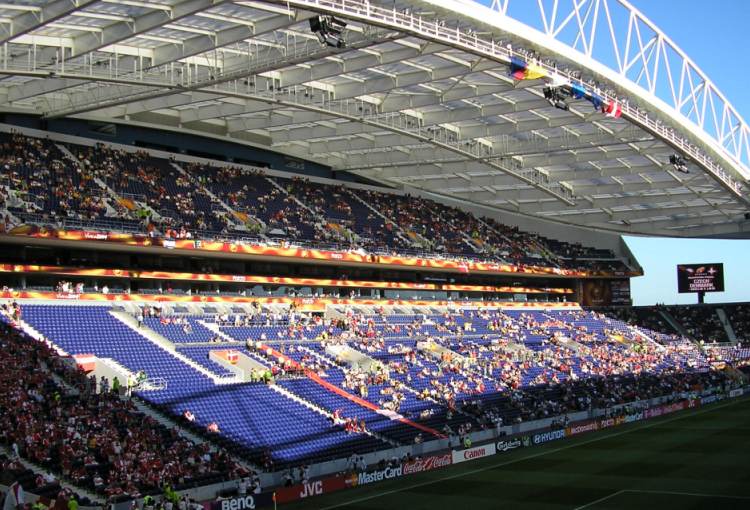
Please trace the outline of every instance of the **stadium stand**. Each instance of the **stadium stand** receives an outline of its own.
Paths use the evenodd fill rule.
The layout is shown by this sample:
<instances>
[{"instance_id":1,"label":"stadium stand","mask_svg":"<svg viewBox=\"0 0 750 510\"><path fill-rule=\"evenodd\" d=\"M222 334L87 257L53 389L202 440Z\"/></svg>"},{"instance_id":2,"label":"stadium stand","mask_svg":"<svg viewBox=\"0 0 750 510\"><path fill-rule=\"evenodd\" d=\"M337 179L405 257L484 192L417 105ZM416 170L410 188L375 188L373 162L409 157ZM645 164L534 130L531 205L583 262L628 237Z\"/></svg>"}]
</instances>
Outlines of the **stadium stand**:
<instances>
[{"instance_id":1,"label":"stadium stand","mask_svg":"<svg viewBox=\"0 0 750 510\"><path fill-rule=\"evenodd\" d=\"M208 444L196 445L136 410L132 403L112 393L96 393L96 382L72 364L64 362L54 350L39 342L30 342L28 338L3 323L0 327L1 358L0 385L3 389L0 404L1 442L20 456L88 490L110 498L125 494L131 497L160 492L165 482L175 487L234 478L242 472L242 468L229 459L225 451L210 449ZM35 492L44 494L56 488L49 482L35 487ZM15 470L21 469L18 464L7 466Z\"/></svg>"},{"instance_id":2,"label":"stadium stand","mask_svg":"<svg viewBox=\"0 0 750 510\"><path fill-rule=\"evenodd\" d=\"M179 417L189 409L199 429L216 422L224 436L252 462L274 468L349 456L353 452L373 451L391 444L409 444L419 436L481 429L584 409L592 403L585 396L639 387L641 379L706 369L709 361L700 349L686 340L663 343L643 337L626 324L594 312L553 310L527 311L503 310L488 311L466 310L436 314L388 315L363 315L349 309L345 317L334 322L293 312L282 317L255 316L248 326L244 317L221 318L215 315L180 317L149 317L140 328L119 321L107 306L23 305L22 320L69 354L90 353L115 360L133 373L141 371L167 382L162 389L140 391L141 397ZM277 384L267 385L268 378L258 374L258 382L238 383L225 380L231 373L208 357L210 351L229 346L258 361ZM146 329L158 333L177 346L176 355L145 336ZM342 347L375 363L368 371L349 362ZM606 382L615 377L632 379L632 385L612 385ZM221 336L217 343L211 329L214 325ZM600 398L623 398L619 393Z\"/></svg>"},{"instance_id":3,"label":"stadium stand","mask_svg":"<svg viewBox=\"0 0 750 510\"><path fill-rule=\"evenodd\" d=\"M192 506L191 510L254 508L261 478L321 494L323 485L308 484L310 463L354 486L368 470L363 453L380 466L401 467L421 454L471 452L471 433L490 440L542 431L564 433L572 413L596 428L610 418L641 420L674 404L702 405L733 396L750 377L750 304L626 307L630 301L628 278L641 271L616 233L678 235L731 233L749 214L728 204L744 198L735 174L746 162L726 150L746 127L731 107L727 123L738 127L720 140L699 131L670 127L655 95L657 66L643 66L651 94L620 97L603 74L553 56L541 55L502 30L478 33L462 14L447 23L431 7L367 4L346 22L323 13L355 4L315 5L309 13L297 4L164 5L112 0L102 7L4 6L10 27L4 50L7 81L2 131L17 122L24 132L0 132L0 245L9 248L0 263L0 447L0 482L17 481L27 490L55 500L54 510L107 502L112 510L138 509L133 499L164 494L161 510L188 510L189 500L172 499L172 489L208 489L220 500L237 495L240 501ZM700 71L702 91L688 86L691 97L720 94ZM59 38L63 53L48 63L36 62ZM33 41L20 81L14 76L28 41ZM176 132L146 140L160 123ZM99 363L120 379L92 375ZM649 23L661 45L672 43ZM600 242L605 236L607 249L573 241ZM369 25L371 13L390 19ZM408 30L388 25L411 20ZM694 174L685 182L671 171ZM155 510L152 498L139 508ZM441 447L422 451L424 441Z\"/></svg>"},{"instance_id":4,"label":"stadium stand","mask_svg":"<svg viewBox=\"0 0 750 510\"><path fill-rule=\"evenodd\" d=\"M738 340L742 341L748 338L748 313L746 304L703 304L699 305L618 307L593 308L611 316L615 316L621 320L640 327L667 335L677 335L684 334L696 340L708 343L721 343L729 341L727 330L721 320L719 313L726 313L728 324Z\"/></svg>"},{"instance_id":5,"label":"stadium stand","mask_svg":"<svg viewBox=\"0 0 750 510\"><path fill-rule=\"evenodd\" d=\"M230 168L196 164L181 166L170 160L156 158L141 150L129 152L98 143L93 148L69 144L64 147L72 156L66 155L58 144L16 133L3 135L4 163L11 171L4 173L0 182L5 187L7 211L20 222L45 226L83 227L111 232L134 232L176 238L210 239L262 235L265 240L273 239L382 253L417 254L431 257L494 261L524 265L627 273L628 267L610 251L584 247L503 226L491 219L481 219L458 209L418 197L336 187L298 178L289 179L269 177L260 169ZM326 206L326 196L335 198Z\"/></svg>"},{"instance_id":6,"label":"stadium stand","mask_svg":"<svg viewBox=\"0 0 750 510\"><path fill-rule=\"evenodd\" d=\"M723 307L727 312L727 314L737 339L746 342L750 341L750 306L747 304L734 304L730 305L724 305Z\"/></svg>"}]
</instances>

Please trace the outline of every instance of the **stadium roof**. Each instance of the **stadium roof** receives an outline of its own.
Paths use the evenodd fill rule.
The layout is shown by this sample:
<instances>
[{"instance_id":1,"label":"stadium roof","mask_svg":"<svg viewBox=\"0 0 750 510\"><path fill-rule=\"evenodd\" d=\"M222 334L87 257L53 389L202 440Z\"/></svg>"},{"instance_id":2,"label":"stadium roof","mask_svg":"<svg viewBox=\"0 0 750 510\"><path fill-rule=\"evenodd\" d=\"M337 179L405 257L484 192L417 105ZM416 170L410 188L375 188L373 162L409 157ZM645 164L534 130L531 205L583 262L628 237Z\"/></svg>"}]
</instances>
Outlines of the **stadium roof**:
<instances>
[{"instance_id":1,"label":"stadium roof","mask_svg":"<svg viewBox=\"0 0 750 510\"><path fill-rule=\"evenodd\" d=\"M238 1L206 0L23 0L0 4L0 110L42 114L46 118L76 117L190 131L224 137L332 166L390 186L419 189L504 210L575 224L634 233L686 236L730 235L750 231L748 187L749 136L743 120L705 75L663 33L624 0L590 0L557 2L499 1L490 9L468 1L440 0L389 3L354 0ZM343 48L335 47L336 30L328 31L335 45L321 44L308 21L324 13L346 22ZM569 110L558 108L545 99L542 88L548 83L585 86L589 100L567 98ZM533 66L543 78L517 79L508 73L512 62ZM594 96L623 113L620 117L608 116L591 105ZM669 158L674 154L686 160L689 173L679 172Z\"/></svg>"}]
</instances>

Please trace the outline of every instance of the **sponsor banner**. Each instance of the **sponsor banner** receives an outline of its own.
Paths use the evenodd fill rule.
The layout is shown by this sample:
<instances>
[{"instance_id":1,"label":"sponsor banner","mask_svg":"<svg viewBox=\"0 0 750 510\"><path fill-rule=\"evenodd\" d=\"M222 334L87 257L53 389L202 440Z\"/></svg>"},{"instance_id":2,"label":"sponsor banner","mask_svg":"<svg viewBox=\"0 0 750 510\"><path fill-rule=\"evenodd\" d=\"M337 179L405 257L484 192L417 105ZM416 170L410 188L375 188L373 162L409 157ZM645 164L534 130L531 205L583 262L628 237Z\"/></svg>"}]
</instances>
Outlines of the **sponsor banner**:
<instances>
[{"instance_id":1,"label":"sponsor banner","mask_svg":"<svg viewBox=\"0 0 750 510\"><path fill-rule=\"evenodd\" d=\"M451 453L446 453L442 455L435 455L416 460L394 468L388 468L368 473L353 474L344 476L336 476L312 482L281 488L276 491L276 499L278 503L286 503L313 496L325 494L360 485L366 485L372 483L449 466L451 462Z\"/></svg>"},{"instance_id":2,"label":"sponsor banner","mask_svg":"<svg viewBox=\"0 0 750 510\"><path fill-rule=\"evenodd\" d=\"M398 478L403 475L403 466L398 466L396 467L386 467L385 469L368 472L359 473L357 477L357 486L365 485L376 482Z\"/></svg>"},{"instance_id":3,"label":"sponsor banner","mask_svg":"<svg viewBox=\"0 0 750 510\"><path fill-rule=\"evenodd\" d=\"M676 403L654 407L655 408L646 409L644 412L644 419L648 419L668 414L685 409L689 407L694 407L694 404L689 403L688 401L682 401Z\"/></svg>"},{"instance_id":4,"label":"sponsor banner","mask_svg":"<svg viewBox=\"0 0 750 510\"><path fill-rule=\"evenodd\" d=\"M566 428L565 433L566 436L571 436L583 433L596 431L600 429L597 421L589 421L572 425Z\"/></svg>"},{"instance_id":5,"label":"sponsor banner","mask_svg":"<svg viewBox=\"0 0 750 510\"><path fill-rule=\"evenodd\" d=\"M427 457L423 459L416 460L408 463L403 466L403 474L406 475L418 473L448 466L452 464L452 456L449 452L445 454Z\"/></svg>"},{"instance_id":6,"label":"sponsor banner","mask_svg":"<svg viewBox=\"0 0 750 510\"><path fill-rule=\"evenodd\" d=\"M476 308L529 309L580 309L576 303L496 302L485 302L425 300L351 299L327 298L248 297L233 296L166 294L155 295L151 294L105 294L97 293L69 294L44 291L9 291L0 291L0 298L9 299L86 300L104 302L108 301L115 302L169 302L192 303L246 303L257 302L267 304L289 304L294 303L299 311L315 311L324 312L327 305L397 306L401 305L416 306L470 306Z\"/></svg>"},{"instance_id":7,"label":"sponsor banner","mask_svg":"<svg viewBox=\"0 0 750 510\"><path fill-rule=\"evenodd\" d=\"M459 463L496 454L496 447L494 443L462 450L454 450L452 453L452 460L453 464Z\"/></svg>"},{"instance_id":8,"label":"sponsor banner","mask_svg":"<svg viewBox=\"0 0 750 510\"><path fill-rule=\"evenodd\" d=\"M631 423L643 420L644 418L644 411L640 411L635 413L629 414L624 416L624 423Z\"/></svg>"},{"instance_id":9,"label":"sponsor banner","mask_svg":"<svg viewBox=\"0 0 750 510\"><path fill-rule=\"evenodd\" d=\"M573 289L567 288L538 288L516 287L500 286L502 287L490 286L468 285L444 284L440 286L442 290L453 291L484 292L522 293L538 293L561 294L569 294L573 293Z\"/></svg>"},{"instance_id":10,"label":"sponsor banner","mask_svg":"<svg viewBox=\"0 0 750 510\"><path fill-rule=\"evenodd\" d=\"M241 496L204 503L205 510L253 510L273 506L273 492L256 494Z\"/></svg>"},{"instance_id":11,"label":"sponsor banner","mask_svg":"<svg viewBox=\"0 0 750 510\"><path fill-rule=\"evenodd\" d=\"M541 444L552 441L558 440L566 437L566 429L559 429L536 434L534 434L532 440L535 445Z\"/></svg>"},{"instance_id":12,"label":"sponsor banner","mask_svg":"<svg viewBox=\"0 0 750 510\"><path fill-rule=\"evenodd\" d=\"M612 272L602 271L584 271L551 267L528 266L444 259L421 258L404 256L383 256L353 252L344 252L297 247L267 246L236 241L230 242L205 240L154 238L139 234L105 233L86 231L66 231L32 225L22 225L12 229L9 234L44 239L58 239L70 241L87 241L117 243L133 246L151 247L160 245L170 249L193 250L232 253L270 257L283 257L324 261L341 261L368 264L401 266L419 268L429 268L460 272L480 272L545 275L553 275L574 278L612 276ZM637 276L641 273L630 273L631 276Z\"/></svg>"},{"instance_id":13,"label":"sponsor banner","mask_svg":"<svg viewBox=\"0 0 750 510\"><path fill-rule=\"evenodd\" d=\"M703 405L711 404L720 400L718 395L711 395L703 397L700 400L700 404Z\"/></svg>"},{"instance_id":14,"label":"sponsor banner","mask_svg":"<svg viewBox=\"0 0 750 510\"><path fill-rule=\"evenodd\" d=\"M566 436L571 436L583 433L592 432L620 425L627 422L625 415L612 418L605 418L597 420L593 420L574 424L566 428Z\"/></svg>"},{"instance_id":15,"label":"sponsor banner","mask_svg":"<svg viewBox=\"0 0 750 510\"><path fill-rule=\"evenodd\" d=\"M729 397L731 398L735 398L743 395L743 389L739 388L740 389L734 389L729 392Z\"/></svg>"},{"instance_id":16,"label":"sponsor banner","mask_svg":"<svg viewBox=\"0 0 750 510\"><path fill-rule=\"evenodd\" d=\"M512 438L514 439L502 440L498 441L495 445L497 453L501 453L505 452L519 448L523 446L528 446L523 443L522 438Z\"/></svg>"},{"instance_id":17,"label":"sponsor banner","mask_svg":"<svg viewBox=\"0 0 750 510\"><path fill-rule=\"evenodd\" d=\"M607 418L598 420L598 426L600 430L616 426L622 425L625 421L624 416L619 416L612 418Z\"/></svg>"},{"instance_id":18,"label":"sponsor banner","mask_svg":"<svg viewBox=\"0 0 750 510\"><path fill-rule=\"evenodd\" d=\"M336 476L325 479L281 488L276 490L276 499L278 503L286 503L313 496L325 494L333 492L356 485L356 476L354 482L348 477L344 476Z\"/></svg>"},{"instance_id":19,"label":"sponsor banner","mask_svg":"<svg viewBox=\"0 0 750 510\"><path fill-rule=\"evenodd\" d=\"M108 237L107 233L98 232L94 232L84 231L83 234L83 239L88 240L94 240L105 241L109 238Z\"/></svg>"}]
</instances>

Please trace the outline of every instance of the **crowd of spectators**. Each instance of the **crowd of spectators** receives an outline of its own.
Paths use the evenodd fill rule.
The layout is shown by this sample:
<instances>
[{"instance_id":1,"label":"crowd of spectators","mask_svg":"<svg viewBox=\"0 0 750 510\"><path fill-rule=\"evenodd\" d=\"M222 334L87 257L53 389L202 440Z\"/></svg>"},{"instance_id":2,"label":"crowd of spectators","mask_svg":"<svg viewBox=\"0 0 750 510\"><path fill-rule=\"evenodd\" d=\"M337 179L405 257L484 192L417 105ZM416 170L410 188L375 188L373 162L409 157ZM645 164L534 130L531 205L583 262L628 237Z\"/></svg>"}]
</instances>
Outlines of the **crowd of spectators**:
<instances>
[{"instance_id":1,"label":"crowd of spectators","mask_svg":"<svg viewBox=\"0 0 750 510\"><path fill-rule=\"evenodd\" d=\"M389 322L390 316L383 313L367 316L348 309L343 318L326 324L332 328L314 337L324 351L327 346L345 345L383 362L366 368L350 365L341 357L329 358L334 364L322 362L323 356L302 356L301 365L325 378L333 365L343 370L342 388L392 412L403 412L402 405L409 397L436 403L448 409L451 414L474 407L479 425L484 428L556 415L599 405L596 397L601 395L612 404L628 398L634 392L648 396L660 391L656 379L663 386L684 380L680 376L708 368L708 362L697 345L679 337L658 337L669 341L661 343L631 333L618 322L598 313L581 311L554 316L525 313L512 317L501 311L446 312L440 316L416 316L410 321ZM415 340L445 348L437 359L427 352L435 349L404 344L399 338ZM498 406L486 406L487 395L494 393L510 397ZM414 419L430 419L435 410L416 415ZM297 347L282 344L278 348L292 354ZM533 337L542 338L539 343L527 344ZM588 320L595 329L585 326Z\"/></svg>"},{"instance_id":2,"label":"crowd of spectators","mask_svg":"<svg viewBox=\"0 0 750 510\"><path fill-rule=\"evenodd\" d=\"M96 382L79 370L75 363L60 357L44 343L34 341L3 324L0 331L0 441L18 455L82 487L109 498L125 495L132 497L161 491L165 485L178 486L193 483L236 478L243 471L224 451L212 449L208 443L197 445L181 436L178 430L167 428L137 410L132 402L112 392L96 393Z\"/></svg>"},{"instance_id":3,"label":"crowd of spectators","mask_svg":"<svg viewBox=\"0 0 750 510\"><path fill-rule=\"evenodd\" d=\"M665 307L666 311L679 323L692 338L706 342L725 342L728 340L725 329L718 317L715 306L706 306L696 305L694 306L669 306Z\"/></svg>"},{"instance_id":4,"label":"crowd of spectators","mask_svg":"<svg viewBox=\"0 0 750 510\"><path fill-rule=\"evenodd\" d=\"M737 339L741 341L750 343L750 304L734 304L732 305L724 305L723 307L731 324Z\"/></svg>"},{"instance_id":5,"label":"crowd of spectators","mask_svg":"<svg viewBox=\"0 0 750 510\"><path fill-rule=\"evenodd\" d=\"M677 330L668 322L661 312L665 308L661 305L651 306L627 307L622 306L604 307L598 307L594 309L606 315L638 327L665 335L674 335L678 334Z\"/></svg>"},{"instance_id":6,"label":"crowd of spectators","mask_svg":"<svg viewBox=\"0 0 750 510\"><path fill-rule=\"evenodd\" d=\"M89 169L78 166L67 160L57 145L48 139L32 138L13 133L0 133L0 163L4 171L0 174L0 185L16 192L18 203L10 204L7 196L3 199L8 210L14 214L41 214L51 219L71 218L93 220L107 215L108 205L105 192L94 182L95 174Z\"/></svg>"},{"instance_id":7,"label":"crowd of spectators","mask_svg":"<svg viewBox=\"0 0 750 510\"><path fill-rule=\"evenodd\" d=\"M67 145L75 160L67 158L53 141L14 134L0 136L0 161L6 170L0 177L0 184L24 199L11 205L4 190L0 202L8 212L1 217L19 216L18 221L45 221L54 224L63 219L94 220L106 218L121 220L124 228L140 230L145 233L179 239L259 235L288 242L335 244L340 248L375 253L421 254L425 256L495 261L520 265L535 265L577 269L625 271L626 267L609 250L600 250L548 239L533 233L520 231L488 218L478 218L467 212L416 196L400 195L319 184L300 178L288 179L269 177L259 170L194 164L184 164L182 172L169 160L152 157L145 151L127 151L99 143L90 147ZM38 213L43 220L28 217L19 213Z\"/></svg>"}]
</instances>

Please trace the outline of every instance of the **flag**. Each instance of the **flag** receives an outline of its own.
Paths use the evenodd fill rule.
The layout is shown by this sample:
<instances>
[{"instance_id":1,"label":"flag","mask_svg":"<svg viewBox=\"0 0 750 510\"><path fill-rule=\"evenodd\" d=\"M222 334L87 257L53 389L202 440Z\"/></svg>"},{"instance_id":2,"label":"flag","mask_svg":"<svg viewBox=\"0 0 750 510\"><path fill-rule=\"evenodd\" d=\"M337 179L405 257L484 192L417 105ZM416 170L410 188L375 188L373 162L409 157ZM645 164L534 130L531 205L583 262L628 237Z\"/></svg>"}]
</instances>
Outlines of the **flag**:
<instances>
[{"instance_id":1,"label":"flag","mask_svg":"<svg viewBox=\"0 0 750 510\"><path fill-rule=\"evenodd\" d=\"M511 57L510 68L510 75L519 80L524 79L524 73L527 67L527 63L523 60L516 57Z\"/></svg>"},{"instance_id":2,"label":"flag","mask_svg":"<svg viewBox=\"0 0 750 510\"><path fill-rule=\"evenodd\" d=\"M547 76L546 70L540 66L534 64L530 64L527 68L524 74L524 79L528 79L530 80L543 78Z\"/></svg>"},{"instance_id":3,"label":"flag","mask_svg":"<svg viewBox=\"0 0 750 510\"><path fill-rule=\"evenodd\" d=\"M598 109L597 110L601 108L603 104L603 99L597 94L593 92L592 91L590 101L592 102L594 109Z\"/></svg>"},{"instance_id":4,"label":"flag","mask_svg":"<svg viewBox=\"0 0 750 510\"><path fill-rule=\"evenodd\" d=\"M24 504L24 493L23 489L20 484L16 480L8 489L5 499L3 510L16 510L17 507Z\"/></svg>"},{"instance_id":5,"label":"flag","mask_svg":"<svg viewBox=\"0 0 750 510\"><path fill-rule=\"evenodd\" d=\"M328 222L327 224L326 222L326 227L330 230L332 230L340 234L344 234L345 232L344 228L340 225L336 223L332 222Z\"/></svg>"},{"instance_id":6,"label":"flag","mask_svg":"<svg viewBox=\"0 0 750 510\"><path fill-rule=\"evenodd\" d=\"M118 198L117 201L121 206L131 211L133 211L137 208L133 200L125 198Z\"/></svg>"},{"instance_id":7,"label":"flag","mask_svg":"<svg viewBox=\"0 0 750 510\"><path fill-rule=\"evenodd\" d=\"M232 213L238 220L244 224L248 223L249 221L249 217L246 213L238 211L232 211Z\"/></svg>"},{"instance_id":8,"label":"flag","mask_svg":"<svg viewBox=\"0 0 750 510\"><path fill-rule=\"evenodd\" d=\"M621 117L622 110L620 104L614 101L602 106L602 112L606 114L607 117L617 118Z\"/></svg>"},{"instance_id":9,"label":"flag","mask_svg":"<svg viewBox=\"0 0 750 510\"><path fill-rule=\"evenodd\" d=\"M586 94L586 91L584 87L581 83L575 83L571 84L571 94L574 98L579 99L584 98Z\"/></svg>"},{"instance_id":10,"label":"flag","mask_svg":"<svg viewBox=\"0 0 750 510\"><path fill-rule=\"evenodd\" d=\"M519 80L528 80L539 79L547 76L546 70L540 66L535 64L529 64L525 61L516 57L511 57L510 68L510 75Z\"/></svg>"},{"instance_id":11,"label":"flag","mask_svg":"<svg viewBox=\"0 0 750 510\"><path fill-rule=\"evenodd\" d=\"M405 232L410 239L416 242L420 241L418 236L414 231L410 230L405 230Z\"/></svg>"},{"instance_id":12,"label":"flag","mask_svg":"<svg viewBox=\"0 0 750 510\"><path fill-rule=\"evenodd\" d=\"M549 83L550 86L554 88L563 86L568 84L568 81L564 78L563 77L558 75L554 75Z\"/></svg>"}]
</instances>

